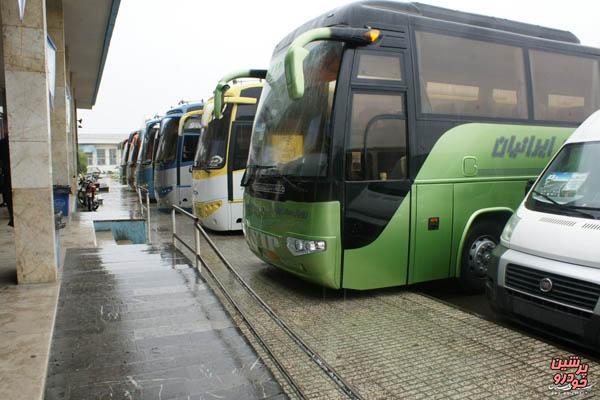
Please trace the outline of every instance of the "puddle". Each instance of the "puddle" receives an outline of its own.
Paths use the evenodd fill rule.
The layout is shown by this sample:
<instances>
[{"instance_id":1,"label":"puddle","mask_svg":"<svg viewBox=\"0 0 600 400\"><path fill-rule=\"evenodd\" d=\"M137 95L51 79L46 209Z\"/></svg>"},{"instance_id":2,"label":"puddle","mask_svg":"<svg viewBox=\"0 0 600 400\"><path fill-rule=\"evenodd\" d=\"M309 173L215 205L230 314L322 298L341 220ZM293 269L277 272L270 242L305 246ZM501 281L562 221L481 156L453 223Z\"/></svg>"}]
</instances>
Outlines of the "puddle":
<instances>
[{"instance_id":1,"label":"puddle","mask_svg":"<svg viewBox=\"0 0 600 400\"><path fill-rule=\"evenodd\" d=\"M143 244L147 243L146 221L142 219L128 219L124 220L98 220L94 221L94 228L96 236L96 241L99 247L105 244L127 245L134 244Z\"/></svg>"}]
</instances>

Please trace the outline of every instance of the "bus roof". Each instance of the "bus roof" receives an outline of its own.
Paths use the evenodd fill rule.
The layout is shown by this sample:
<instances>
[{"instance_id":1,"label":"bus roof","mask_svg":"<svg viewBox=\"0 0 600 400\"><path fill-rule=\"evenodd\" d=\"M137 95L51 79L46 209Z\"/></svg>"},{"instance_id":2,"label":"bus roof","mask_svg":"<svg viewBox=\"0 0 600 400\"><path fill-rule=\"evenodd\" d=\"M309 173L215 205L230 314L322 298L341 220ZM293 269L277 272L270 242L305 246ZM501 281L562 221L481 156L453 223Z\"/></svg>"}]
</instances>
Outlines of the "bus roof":
<instances>
[{"instance_id":1,"label":"bus roof","mask_svg":"<svg viewBox=\"0 0 600 400\"><path fill-rule=\"evenodd\" d=\"M260 87L264 86L262 81L256 80L249 80L245 81L239 82L230 85L229 89L225 92L224 96L229 97L239 97L242 91L246 89Z\"/></svg>"},{"instance_id":2,"label":"bus roof","mask_svg":"<svg viewBox=\"0 0 600 400\"><path fill-rule=\"evenodd\" d=\"M594 141L600 141L600 110L595 112L584 121L567 140L565 143L574 143Z\"/></svg>"},{"instance_id":3,"label":"bus roof","mask_svg":"<svg viewBox=\"0 0 600 400\"><path fill-rule=\"evenodd\" d=\"M190 111L199 110L203 109L204 105L202 102L198 102L194 103L187 103L179 105L166 112L166 113L165 117L174 115L175 114L182 115Z\"/></svg>"},{"instance_id":4,"label":"bus roof","mask_svg":"<svg viewBox=\"0 0 600 400\"><path fill-rule=\"evenodd\" d=\"M485 28L542 39L550 40L573 44L580 44L579 40L572 32L504 19L464 12L418 3L372 0L366 0L353 3L340 7L324 14L304 24L288 35L276 46L274 53L278 52L289 45L293 39L303 32L314 28L341 25L356 27L363 27L367 26L375 28L392 30L399 25L406 25L411 17L424 18Z\"/></svg>"}]
</instances>

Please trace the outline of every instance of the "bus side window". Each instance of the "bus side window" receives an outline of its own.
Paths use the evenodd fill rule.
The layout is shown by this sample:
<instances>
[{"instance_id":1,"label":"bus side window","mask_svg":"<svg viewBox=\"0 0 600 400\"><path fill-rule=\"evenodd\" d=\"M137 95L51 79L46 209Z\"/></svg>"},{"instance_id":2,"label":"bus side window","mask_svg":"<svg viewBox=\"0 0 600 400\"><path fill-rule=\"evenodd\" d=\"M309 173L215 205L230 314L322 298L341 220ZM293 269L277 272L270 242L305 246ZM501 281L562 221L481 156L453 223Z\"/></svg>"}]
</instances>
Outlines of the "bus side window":
<instances>
[{"instance_id":1,"label":"bus side window","mask_svg":"<svg viewBox=\"0 0 600 400\"><path fill-rule=\"evenodd\" d=\"M252 124L248 123L239 123L234 126L235 147L233 151L233 170L240 170L245 169L248 157L249 150L252 131Z\"/></svg>"},{"instance_id":2,"label":"bus side window","mask_svg":"<svg viewBox=\"0 0 600 400\"><path fill-rule=\"evenodd\" d=\"M346 174L348 180L376 180L403 179L407 177L407 128L402 95L396 94L391 95L385 94L355 93L352 99L352 112L350 132L346 155L347 170Z\"/></svg>"},{"instance_id":3,"label":"bus side window","mask_svg":"<svg viewBox=\"0 0 600 400\"><path fill-rule=\"evenodd\" d=\"M182 162L189 162L194 160L194 157L198 143L199 139L199 135L185 135L184 137L182 155Z\"/></svg>"},{"instance_id":4,"label":"bus side window","mask_svg":"<svg viewBox=\"0 0 600 400\"><path fill-rule=\"evenodd\" d=\"M549 52L538 50L529 50L530 54L534 100L534 115L536 120L553 121L581 122L600 107L600 67L597 59Z\"/></svg>"}]
</instances>

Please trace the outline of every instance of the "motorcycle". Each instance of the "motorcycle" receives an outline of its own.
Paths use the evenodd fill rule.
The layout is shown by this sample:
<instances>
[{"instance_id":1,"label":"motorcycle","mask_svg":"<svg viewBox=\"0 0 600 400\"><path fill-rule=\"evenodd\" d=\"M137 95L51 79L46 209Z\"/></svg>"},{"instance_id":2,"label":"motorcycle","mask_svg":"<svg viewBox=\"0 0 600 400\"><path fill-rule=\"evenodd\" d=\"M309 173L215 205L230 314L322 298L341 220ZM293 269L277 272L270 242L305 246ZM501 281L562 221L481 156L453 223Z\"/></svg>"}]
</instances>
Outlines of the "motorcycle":
<instances>
[{"instance_id":1,"label":"motorcycle","mask_svg":"<svg viewBox=\"0 0 600 400\"><path fill-rule=\"evenodd\" d=\"M99 207L102 201L99 195L95 194L98 190L98 183L94 181L93 177L80 176L79 181L79 188L77 196L79 204L83 207L85 207L90 211L96 211Z\"/></svg>"}]
</instances>

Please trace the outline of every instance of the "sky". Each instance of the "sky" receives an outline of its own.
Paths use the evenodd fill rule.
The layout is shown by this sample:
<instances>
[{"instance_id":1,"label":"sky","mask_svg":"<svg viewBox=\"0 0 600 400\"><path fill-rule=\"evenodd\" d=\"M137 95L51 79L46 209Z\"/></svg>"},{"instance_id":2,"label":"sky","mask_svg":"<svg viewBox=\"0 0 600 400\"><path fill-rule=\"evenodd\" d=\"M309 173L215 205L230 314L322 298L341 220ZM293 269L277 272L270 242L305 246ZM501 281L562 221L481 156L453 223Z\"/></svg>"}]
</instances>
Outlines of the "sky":
<instances>
[{"instance_id":1,"label":"sky","mask_svg":"<svg viewBox=\"0 0 600 400\"><path fill-rule=\"evenodd\" d=\"M195 0L121 0L120 7L96 103L92 110L78 110L78 117L83 119L80 133L99 134L115 134L122 133L124 137L133 130L140 128L146 119L157 114L162 114L182 100L189 101L208 99L221 76L230 71L249 68L267 68L274 46L288 33L310 19L349 2L345 0L305 0L299 1L277 0L223 0L217 1ZM594 0L548 1L523 0L420 0L425 3L458 10L514 20L571 31L579 38L582 44L600 48L600 29L598 23L600 3Z\"/></svg>"}]
</instances>

